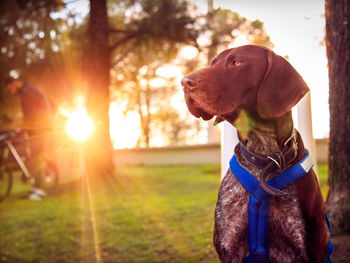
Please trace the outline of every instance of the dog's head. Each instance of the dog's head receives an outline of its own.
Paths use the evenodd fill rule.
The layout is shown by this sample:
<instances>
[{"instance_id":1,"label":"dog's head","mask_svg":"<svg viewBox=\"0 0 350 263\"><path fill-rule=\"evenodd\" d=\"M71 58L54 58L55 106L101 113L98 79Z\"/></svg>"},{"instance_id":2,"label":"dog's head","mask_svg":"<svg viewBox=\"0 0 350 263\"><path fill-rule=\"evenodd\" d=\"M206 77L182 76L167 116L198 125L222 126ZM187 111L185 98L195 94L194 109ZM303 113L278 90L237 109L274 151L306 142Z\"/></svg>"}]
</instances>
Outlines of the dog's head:
<instances>
[{"instance_id":1,"label":"dog's head","mask_svg":"<svg viewBox=\"0 0 350 263\"><path fill-rule=\"evenodd\" d=\"M183 78L181 82L184 88L185 98L189 111L196 117L201 117L205 120L208 120L215 116L233 123L243 109L264 119L278 118L290 110L305 94L309 90L306 84L302 78L292 66L283 58L277 55L272 51L264 47L253 45L248 45L226 50L222 52L211 62L210 66L195 72Z\"/></svg>"}]
</instances>

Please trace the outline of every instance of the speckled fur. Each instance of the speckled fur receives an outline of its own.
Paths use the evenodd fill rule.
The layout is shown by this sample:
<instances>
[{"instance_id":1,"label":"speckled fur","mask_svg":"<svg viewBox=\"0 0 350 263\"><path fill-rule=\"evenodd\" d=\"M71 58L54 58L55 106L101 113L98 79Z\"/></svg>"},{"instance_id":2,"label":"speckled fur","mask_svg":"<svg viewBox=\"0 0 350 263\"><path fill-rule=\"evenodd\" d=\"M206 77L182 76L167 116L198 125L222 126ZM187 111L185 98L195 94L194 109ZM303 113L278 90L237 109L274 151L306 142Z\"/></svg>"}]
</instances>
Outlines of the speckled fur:
<instances>
[{"instance_id":1,"label":"speckled fur","mask_svg":"<svg viewBox=\"0 0 350 263\"><path fill-rule=\"evenodd\" d=\"M248 248L248 203L250 194L240 183L229 168L220 186L215 214L214 244L222 262L243 262L249 253ZM270 203L269 230L269 255L270 262L288 263L291 262L308 262L305 243L306 239L305 227L303 217L298 202L296 188L294 184L292 184L282 190L288 195L281 197L272 197ZM259 151L263 153L276 150L277 144L272 136L267 136L261 133L253 132L250 137L247 144L248 148L260 147ZM258 179L261 175L261 170L253 166L244 159L240 153L239 147L236 147L235 152L238 162L247 169Z\"/></svg>"}]
</instances>

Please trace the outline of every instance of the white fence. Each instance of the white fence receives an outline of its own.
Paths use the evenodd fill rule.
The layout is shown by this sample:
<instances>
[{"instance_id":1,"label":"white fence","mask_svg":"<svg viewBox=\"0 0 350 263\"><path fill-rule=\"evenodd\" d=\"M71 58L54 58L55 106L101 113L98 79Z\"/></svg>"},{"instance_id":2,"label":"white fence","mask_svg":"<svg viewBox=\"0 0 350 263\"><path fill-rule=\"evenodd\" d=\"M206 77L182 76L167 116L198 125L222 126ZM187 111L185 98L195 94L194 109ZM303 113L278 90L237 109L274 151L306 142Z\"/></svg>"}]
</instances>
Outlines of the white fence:
<instances>
[{"instance_id":1,"label":"white fence","mask_svg":"<svg viewBox=\"0 0 350 263\"><path fill-rule=\"evenodd\" d=\"M179 146L155 148L139 148L115 150L114 159L116 165L181 165L204 164L220 164L221 158L221 154L220 143L215 144L210 144L190 146ZM328 155L328 139L316 139L317 163L327 163Z\"/></svg>"}]
</instances>

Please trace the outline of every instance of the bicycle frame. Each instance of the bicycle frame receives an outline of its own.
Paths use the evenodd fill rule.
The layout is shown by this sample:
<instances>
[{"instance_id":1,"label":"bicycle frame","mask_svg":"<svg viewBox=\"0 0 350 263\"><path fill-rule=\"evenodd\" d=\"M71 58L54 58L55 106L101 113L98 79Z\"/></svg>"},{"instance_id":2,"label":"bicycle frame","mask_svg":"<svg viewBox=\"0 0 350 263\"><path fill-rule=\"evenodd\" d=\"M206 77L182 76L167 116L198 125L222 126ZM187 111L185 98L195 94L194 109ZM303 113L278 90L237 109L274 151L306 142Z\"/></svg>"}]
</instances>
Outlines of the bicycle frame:
<instances>
[{"instance_id":1,"label":"bicycle frame","mask_svg":"<svg viewBox=\"0 0 350 263\"><path fill-rule=\"evenodd\" d=\"M7 177L0 177L0 179L4 178L4 182L3 187L0 194L0 203L9 195L12 185L12 171L17 170L22 172L22 178L24 182L28 181L34 185L35 179L28 169L26 165L26 161L28 157L28 147L22 155L21 148L17 148L17 144L22 143L26 144L17 139L21 139L20 132L4 131L0 131L0 174L1 176L3 171ZM59 176L58 170L56 165L54 161L45 160L45 167L43 170L41 175L42 183L41 187L47 191L53 191L57 185Z\"/></svg>"},{"instance_id":2,"label":"bicycle frame","mask_svg":"<svg viewBox=\"0 0 350 263\"><path fill-rule=\"evenodd\" d=\"M21 170L27 179L31 178L31 175L24 163L20 156L19 155L16 149L11 141L7 139L5 142L9 149L11 153L15 159Z\"/></svg>"},{"instance_id":3,"label":"bicycle frame","mask_svg":"<svg viewBox=\"0 0 350 263\"><path fill-rule=\"evenodd\" d=\"M24 176L28 179L32 178L31 177L31 175L29 171L23 161L16 149L11 140L11 136L9 139L9 136L5 134L6 135L0 135L0 141L5 143L5 144L16 161Z\"/></svg>"}]
</instances>

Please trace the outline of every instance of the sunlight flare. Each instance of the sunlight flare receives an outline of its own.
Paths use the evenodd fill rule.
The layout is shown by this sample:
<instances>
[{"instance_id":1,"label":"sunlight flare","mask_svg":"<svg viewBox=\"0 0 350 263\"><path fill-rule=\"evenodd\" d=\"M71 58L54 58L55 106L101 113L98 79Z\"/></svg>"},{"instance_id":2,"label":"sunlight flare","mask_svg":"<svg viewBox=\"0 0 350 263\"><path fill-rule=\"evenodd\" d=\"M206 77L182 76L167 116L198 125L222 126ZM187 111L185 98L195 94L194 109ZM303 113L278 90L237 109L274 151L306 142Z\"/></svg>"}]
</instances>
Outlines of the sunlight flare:
<instances>
[{"instance_id":1,"label":"sunlight flare","mask_svg":"<svg viewBox=\"0 0 350 263\"><path fill-rule=\"evenodd\" d=\"M78 141L83 141L89 138L92 134L94 129L93 122L89 116L88 115L86 110L83 106L79 106L76 110L71 113L69 118L67 122L66 129L67 133L74 139Z\"/></svg>"}]
</instances>

